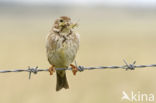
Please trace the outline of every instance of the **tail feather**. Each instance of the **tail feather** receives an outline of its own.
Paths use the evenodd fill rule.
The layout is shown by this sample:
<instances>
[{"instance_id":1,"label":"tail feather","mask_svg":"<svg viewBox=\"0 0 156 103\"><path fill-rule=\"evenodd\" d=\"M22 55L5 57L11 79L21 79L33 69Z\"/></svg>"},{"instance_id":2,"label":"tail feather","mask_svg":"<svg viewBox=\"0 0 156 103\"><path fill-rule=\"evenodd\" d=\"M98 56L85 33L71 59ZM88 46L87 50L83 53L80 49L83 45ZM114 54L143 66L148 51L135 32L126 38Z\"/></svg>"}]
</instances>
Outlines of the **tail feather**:
<instances>
[{"instance_id":1,"label":"tail feather","mask_svg":"<svg viewBox=\"0 0 156 103\"><path fill-rule=\"evenodd\" d=\"M62 89L63 88L68 89L69 88L68 81L67 80L65 71L58 71L56 72L57 76L57 80L56 87L56 91L58 91Z\"/></svg>"}]
</instances>

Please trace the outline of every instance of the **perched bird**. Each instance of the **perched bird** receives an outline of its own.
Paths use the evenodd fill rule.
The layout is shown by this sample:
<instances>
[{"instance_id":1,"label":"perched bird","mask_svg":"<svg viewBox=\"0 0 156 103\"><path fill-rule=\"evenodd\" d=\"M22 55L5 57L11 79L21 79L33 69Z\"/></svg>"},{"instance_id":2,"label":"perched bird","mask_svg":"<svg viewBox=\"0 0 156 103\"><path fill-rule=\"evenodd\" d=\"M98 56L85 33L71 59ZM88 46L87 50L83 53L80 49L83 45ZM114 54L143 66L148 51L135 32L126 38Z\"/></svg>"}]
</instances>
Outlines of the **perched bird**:
<instances>
[{"instance_id":1,"label":"perched bird","mask_svg":"<svg viewBox=\"0 0 156 103\"><path fill-rule=\"evenodd\" d=\"M51 65L51 66L49 69L50 75L52 75L55 70L55 68L67 68L70 66L71 66L73 74L75 75L77 71L77 67L72 64L72 63L74 60L78 50L79 46L79 34L77 33L73 30L77 25L77 23L72 23L71 19L69 17L65 16L61 16L60 18L56 19L53 26L48 35L46 43L47 56L48 60ZM69 87L66 76L66 74L65 70L56 70L57 80L56 87L56 91L58 91L63 88L68 89Z\"/></svg>"}]
</instances>

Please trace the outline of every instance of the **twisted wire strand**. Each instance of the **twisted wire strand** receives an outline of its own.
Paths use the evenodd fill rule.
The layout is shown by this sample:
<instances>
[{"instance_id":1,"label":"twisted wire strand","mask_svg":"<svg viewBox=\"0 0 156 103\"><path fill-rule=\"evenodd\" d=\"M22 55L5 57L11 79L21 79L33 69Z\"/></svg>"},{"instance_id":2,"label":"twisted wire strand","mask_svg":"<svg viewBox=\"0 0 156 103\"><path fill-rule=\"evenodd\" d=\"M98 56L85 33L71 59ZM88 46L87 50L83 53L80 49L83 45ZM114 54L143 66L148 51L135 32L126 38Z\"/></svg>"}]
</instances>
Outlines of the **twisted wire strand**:
<instances>
[{"instance_id":1,"label":"twisted wire strand","mask_svg":"<svg viewBox=\"0 0 156 103\"><path fill-rule=\"evenodd\" d=\"M79 72L80 71L81 72L85 70L101 69L119 69L119 68L127 70L135 70L135 68L139 68L152 67L156 67L156 64L146 65L135 65L136 61L135 60L132 64L128 64L125 60L123 60L125 64L126 65L118 66L105 66L91 67L77 66L76 62L75 64L77 67ZM29 67L26 69L22 69L8 70L0 70L0 73L4 73L15 72L29 72L29 80L31 77L31 73L37 74L38 72L49 71L48 69L40 69L37 67ZM56 68L56 70L72 70L72 68L66 68L68 69L62 68Z\"/></svg>"}]
</instances>

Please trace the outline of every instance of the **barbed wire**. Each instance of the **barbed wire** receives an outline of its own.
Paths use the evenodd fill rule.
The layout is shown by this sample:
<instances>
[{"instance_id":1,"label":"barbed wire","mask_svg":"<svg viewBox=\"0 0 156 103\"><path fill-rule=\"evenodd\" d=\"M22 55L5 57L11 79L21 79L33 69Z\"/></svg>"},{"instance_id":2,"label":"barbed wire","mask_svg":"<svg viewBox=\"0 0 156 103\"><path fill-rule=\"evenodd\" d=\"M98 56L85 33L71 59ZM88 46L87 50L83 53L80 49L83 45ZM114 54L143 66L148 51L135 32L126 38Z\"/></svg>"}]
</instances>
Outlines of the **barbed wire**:
<instances>
[{"instance_id":1,"label":"barbed wire","mask_svg":"<svg viewBox=\"0 0 156 103\"><path fill-rule=\"evenodd\" d=\"M126 71L129 70L135 70L135 68L139 68L152 67L156 67L156 64L144 65L136 65L135 66L136 62L135 60L132 64L128 64L125 60L123 60L125 64L126 65L118 66L105 66L91 67L77 66L77 63L75 62L76 67L77 67L79 72L81 72L85 70L101 69L120 69L118 68L125 69ZM4 73L15 72L29 72L29 78L30 80L31 76L32 73L37 74L38 72L49 71L49 69L39 69L38 66L36 67L28 67L27 69L23 69L9 70L0 70L0 73ZM56 68L56 70L72 70L72 68L65 68L67 69L63 68Z\"/></svg>"}]
</instances>

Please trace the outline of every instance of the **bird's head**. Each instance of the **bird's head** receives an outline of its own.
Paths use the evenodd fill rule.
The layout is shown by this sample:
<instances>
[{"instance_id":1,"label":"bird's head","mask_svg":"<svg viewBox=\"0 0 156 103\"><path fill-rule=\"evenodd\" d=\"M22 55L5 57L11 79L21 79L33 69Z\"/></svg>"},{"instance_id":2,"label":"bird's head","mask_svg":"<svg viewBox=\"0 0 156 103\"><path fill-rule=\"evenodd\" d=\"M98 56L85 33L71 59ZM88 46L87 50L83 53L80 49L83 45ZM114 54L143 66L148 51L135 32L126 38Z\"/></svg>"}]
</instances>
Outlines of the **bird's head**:
<instances>
[{"instance_id":1,"label":"bird's head","mask_svg":"<svg viewBox=\"0 0 156 103\"><path fill-rule=\"evenodd\" d=\"M59 32L67 32L76 27L77 25L77 23L72 23L71 19L69 17L65 16L61 16L60 18L56 19L56 22L55 20L53 30Z\"/></svg>"}]
</instances>

